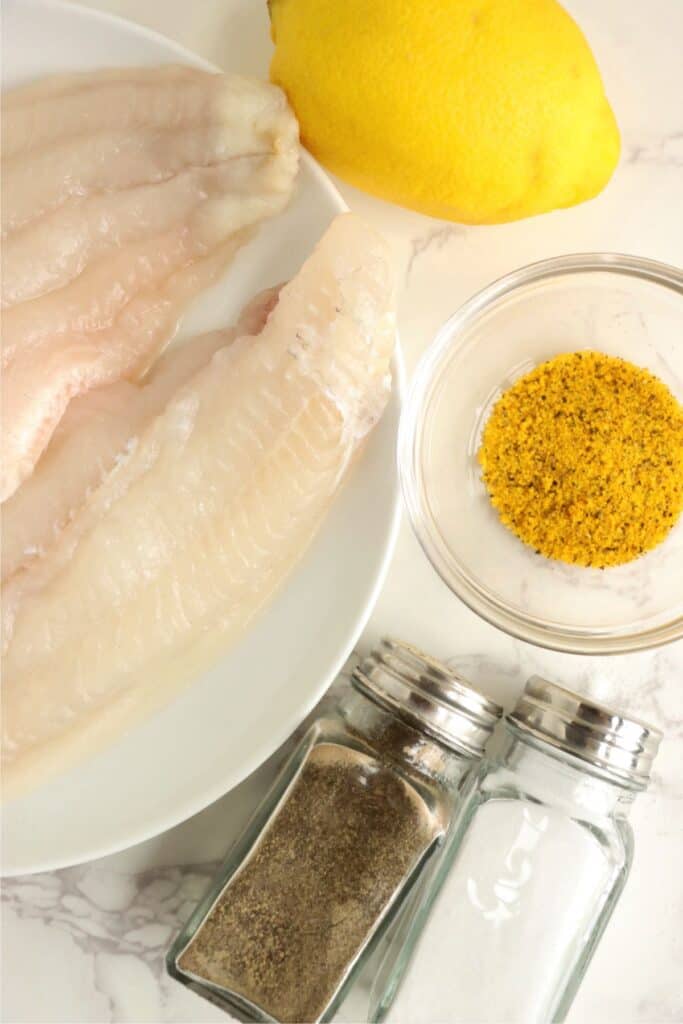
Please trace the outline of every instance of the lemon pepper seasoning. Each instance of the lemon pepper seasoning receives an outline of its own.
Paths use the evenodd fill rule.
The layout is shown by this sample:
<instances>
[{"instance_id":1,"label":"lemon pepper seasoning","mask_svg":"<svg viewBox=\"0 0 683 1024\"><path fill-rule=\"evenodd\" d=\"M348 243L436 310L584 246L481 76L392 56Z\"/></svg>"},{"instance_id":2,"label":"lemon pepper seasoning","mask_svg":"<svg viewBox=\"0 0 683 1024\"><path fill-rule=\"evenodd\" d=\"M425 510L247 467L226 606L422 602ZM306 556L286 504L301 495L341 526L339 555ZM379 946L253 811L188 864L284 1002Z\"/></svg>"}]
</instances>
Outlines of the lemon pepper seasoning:
<instances>
[{"instance_id":1,"label":"lemon pepper seasoning","mask_svg":"<svg viewBox=\"0 0 683 1024\"><path fill-rule=\"evenodd\" d=\"M659 544L673 527L683 508L683 408L664 384L650 372L627 361L591 350L557 356L522 377L497 401L485 427L479 455L485 486L503 524L543 556L582 566L608 567L628 562Z\"/></svg>"}]
</instances>

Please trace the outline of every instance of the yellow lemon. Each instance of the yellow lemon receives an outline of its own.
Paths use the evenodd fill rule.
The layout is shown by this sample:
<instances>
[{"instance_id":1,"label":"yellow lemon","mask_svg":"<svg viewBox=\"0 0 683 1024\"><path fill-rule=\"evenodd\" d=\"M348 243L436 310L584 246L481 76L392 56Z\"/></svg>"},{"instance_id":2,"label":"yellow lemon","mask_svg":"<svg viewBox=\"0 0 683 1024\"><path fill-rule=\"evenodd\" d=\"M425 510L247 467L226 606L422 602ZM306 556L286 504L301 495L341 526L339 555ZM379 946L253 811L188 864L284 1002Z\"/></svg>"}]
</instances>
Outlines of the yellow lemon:
<instances>
[{"instance_id":1,"label":"yellow lemon","mask_svg":"<svg viewBox=\"0 0 683 1024\"><path fill-rule=\"evenodd\" d=\"M300 121L302 139L311 152L331 170L361 189L426 213L468 223L492 223L508 221L575 204L596 195L606 185L619 158L619 133L594 57L579 27L555 0L269 0L274 48L270 78L284 88Z\"/></svg>"}]
</instances>

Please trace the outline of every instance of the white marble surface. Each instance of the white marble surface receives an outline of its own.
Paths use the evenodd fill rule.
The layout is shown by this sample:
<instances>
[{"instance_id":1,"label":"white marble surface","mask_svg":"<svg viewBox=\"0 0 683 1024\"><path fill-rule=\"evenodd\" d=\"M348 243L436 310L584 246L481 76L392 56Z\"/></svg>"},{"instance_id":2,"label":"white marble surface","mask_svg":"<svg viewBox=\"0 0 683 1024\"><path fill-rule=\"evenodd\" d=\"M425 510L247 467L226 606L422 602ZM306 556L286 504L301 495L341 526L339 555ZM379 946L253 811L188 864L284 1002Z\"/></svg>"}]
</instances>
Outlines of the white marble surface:
<instances>
[{"instance_id":1,"label":"white marble surface","mask_svg":"<svg viewBox=\"0 0 683 1024\"><path fill-rule=\"evenodd\" d=\"M570 1024L658 1024L683 1021L683 649L682 643L655 652L608 659L571 657L535 649L495 631L463 608L438 580L404 524L390 575L362 643L364 649L385 631L412 640L455 663L476 684L509 705L533 670L651 720L666 732L650 791L639 798L632 817L638 844L633 874L570 1015ZM682 0L567 0L596 51L623 134L623 156L617 174L604 194L590 204L521 223L490 228L468 228L442 223L381 203L341 185L348 202L391 239L402 276L400 327L408 368L412 368L439 324L472 292L508 270L539 258L574 251L611 248L683 264L683 66L680 60L683 20ZM53 873L9 880L3 885L2 948L2 1019L7 1022L200 1022L226 1019L219 1011L165 978L161 961L171 935L188 914L222 854L258 800L280 755L216 805L165 835L105 860ZM264 74L270 48L263 0L98 0L94 5L146 23L221 65L223 42L231 32L244 39L241 70Z\"/></svg>"}]
</instances>

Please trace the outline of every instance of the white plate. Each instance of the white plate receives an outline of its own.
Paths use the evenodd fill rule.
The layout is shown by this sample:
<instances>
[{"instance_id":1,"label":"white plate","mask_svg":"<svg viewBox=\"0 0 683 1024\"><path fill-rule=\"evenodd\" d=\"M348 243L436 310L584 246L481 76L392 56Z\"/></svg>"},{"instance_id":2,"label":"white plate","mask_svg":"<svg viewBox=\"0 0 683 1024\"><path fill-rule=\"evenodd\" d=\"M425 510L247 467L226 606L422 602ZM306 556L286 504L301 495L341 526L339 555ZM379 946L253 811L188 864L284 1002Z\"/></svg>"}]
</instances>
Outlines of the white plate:
<instances>
[{"instance_id":1,"label":"white plate","mask_svg":"<svg viewBox=\"0 0 683 1024\"><path fill-rule=\"evenodd\" d=\"M352 649L368 617L384 577L396 534L398 505L394 449L400 403L401 367L395 360L395 386L390 406L311 549L272 605L229 656L166 708L113 746L25 798L7 804L3 814L3 872L8 875L50 869L105 855L150 837L184 820L238 784L282 743L326 690ZM127 22L49 0L3 0L4 57L3 85L14 85L42 74L115 65L155 64L179 61L207 67L202 61L166 39ZM203 297L182 323L182 335L232 322L244 302L259 289L292 276L344 202L312 158L304 155L296 196L284 215L263 227L257 238L241 252L221 283ZM231 67L230 46L234 49L235 66L239 66L240 38L226 42L225 68Z\"/></svg>"}]
</instances>

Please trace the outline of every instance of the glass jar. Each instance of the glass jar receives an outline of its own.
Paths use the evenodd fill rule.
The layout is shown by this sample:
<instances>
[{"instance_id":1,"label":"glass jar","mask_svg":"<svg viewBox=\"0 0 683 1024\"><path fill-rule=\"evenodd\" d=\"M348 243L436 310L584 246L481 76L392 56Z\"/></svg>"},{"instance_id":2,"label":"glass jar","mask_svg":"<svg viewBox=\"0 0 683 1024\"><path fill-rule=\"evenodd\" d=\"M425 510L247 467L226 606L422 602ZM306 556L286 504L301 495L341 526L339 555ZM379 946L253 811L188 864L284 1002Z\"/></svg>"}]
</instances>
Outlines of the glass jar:
<instances>
[{"instance_id":1,"label":"glass jar","mask_svg":"<svg viewBox=\"0 0 683 1024\"><path fill-rule=\"evenodd\" d=\"M501 709L466 685L448 668L406 644L384 640L379 649L360 665L336 713L313 723L168 954L167 967L172 976L242 1019L261 1021L329 1021L363 975L362 967L446 836ZM370 988L367 984L362 1015L367 1016Z\"/></svg>"},{"instance_id":2,"label":"glass jar","mask_svg":"<svg viewBox=\"0 0 683 1024\"><path fill-rule=\"evenodd\" d=\"M645 788L661 736L655 729L534 676L506 721L504 749L495 761L484 762L429 887L388 951L374 983L370 1004L370 1019L413 1024L460 1024L563 1021L627 878L633 855L632 833L627 818L636 793Z\"/></svg>"}]
</instances>

